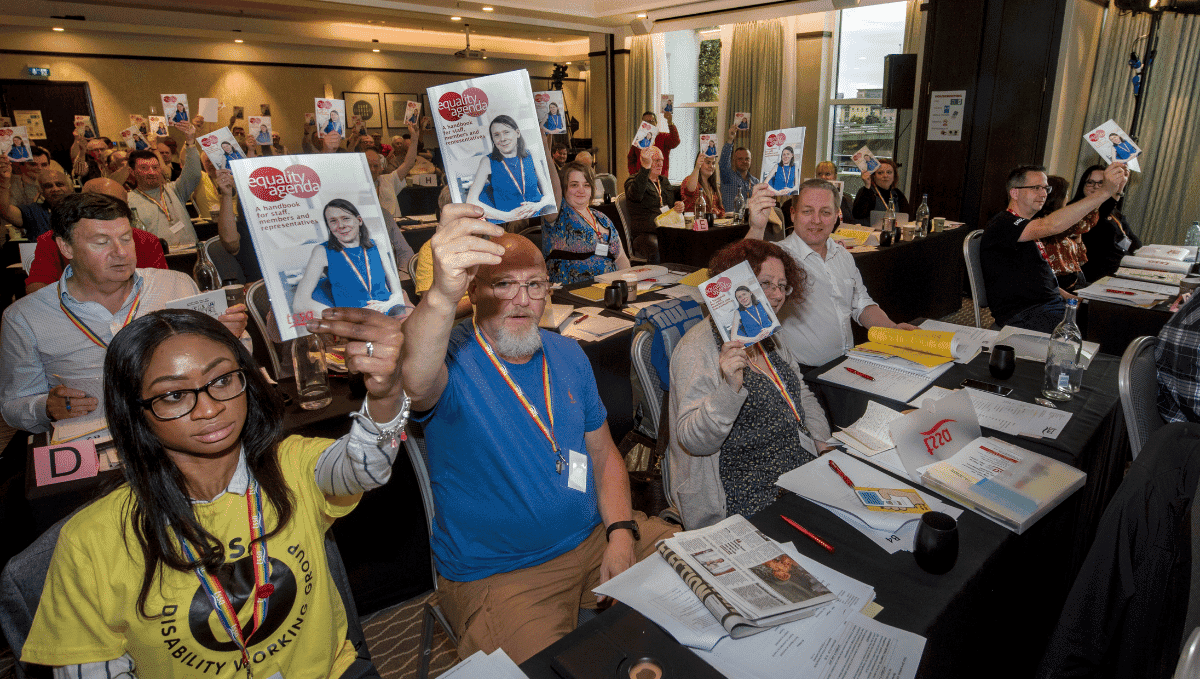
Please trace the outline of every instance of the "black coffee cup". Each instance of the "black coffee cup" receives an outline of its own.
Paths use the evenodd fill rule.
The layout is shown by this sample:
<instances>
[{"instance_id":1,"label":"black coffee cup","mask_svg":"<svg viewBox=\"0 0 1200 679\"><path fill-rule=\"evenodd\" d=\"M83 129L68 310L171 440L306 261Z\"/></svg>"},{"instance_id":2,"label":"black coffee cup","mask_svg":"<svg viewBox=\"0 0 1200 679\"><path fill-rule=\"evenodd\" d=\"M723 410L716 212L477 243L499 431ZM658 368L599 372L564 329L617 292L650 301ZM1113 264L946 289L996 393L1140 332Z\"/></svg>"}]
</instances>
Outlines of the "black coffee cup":
<instances>
[{"instance_id":1,"label":"black coffee cup","mask_svg":"<svg viewBox=\"0 0 1200 679\"><path fill-rule=\"evenodd\" d=\"M616 280L611 283L605 288L604 295L605 305L611 309L621 309L626 302L628 293L628 285L622 280Z\"/></svg>"},{"instance_id":2,"label":"black coffee cup","mask_svg":"<svg viewBox=\"0 0 1200 679\"><path fill-rule=\"evenodd\" d=\"M1012 346L1004 345L997 345L992 347L989 363L989 371L994 378L1004 380L1012 376L1015 370L1015 351Z\"/></svg>"},{"instance_id":3,"label":"black coffee cup","mask_svg":"<svg viewBox=\"0 0 1200 679\"><path fill-rule=\"evenodd\" d=\"M945 513L930 511L922 514L914 541L914 556L917 563L926 572L937 575L944 574L953 568L956 562L959 549L959 538L956 520Z\"/></svg>"}]
</instances>

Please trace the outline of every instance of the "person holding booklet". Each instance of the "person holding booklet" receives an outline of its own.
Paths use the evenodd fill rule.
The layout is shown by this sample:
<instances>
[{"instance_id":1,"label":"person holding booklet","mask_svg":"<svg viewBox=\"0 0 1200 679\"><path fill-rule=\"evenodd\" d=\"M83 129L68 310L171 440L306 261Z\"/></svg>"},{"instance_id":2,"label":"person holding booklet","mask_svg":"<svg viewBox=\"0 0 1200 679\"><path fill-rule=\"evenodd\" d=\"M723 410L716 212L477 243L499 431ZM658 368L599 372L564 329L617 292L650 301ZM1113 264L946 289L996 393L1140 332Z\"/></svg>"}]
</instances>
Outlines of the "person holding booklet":
<instances>
[{"instance_id":1,"label":"person holding booklet","mask_svg":"<svg viewBox=\"0 0 1200 679\"><path fill-rule=\"evenodd\" d=\"M659 149L663 156L663 167L662 174L669 175L669 157L671 150L679 146L681 142L677 129L673 122L673 112L663 112L668 125L667 133L659 133L653 137L653 146ZM629 174L635 174L638 170L643 149L632 144L627 154L627 165ZM640 121L648 123L658 128L658 118L652 111L645 111ZM646 148L650 146L650 141L645 141Z\"/></svg>"},{"instance_id":2,"label":"person holding booklet","mask_svg":"<svg viewBox=\"0 0 1200 679\"><path fill-rule=\"evenodd\" d=\"M156 152L151 150L135 151L129 154L128 161L136 187L129 195L129 206L135 209L148 230L164 240L173 248L195 245L198 239L185 205L201 181L202 165L195 139L196 129L191 122L183 122L176 125L185 134L186 150L182 155L183 170L178 180L169 183L164 177L162 161Z\"/></svg>"},{"instance_id":3,"label":"person holding booklet","mask_svg":"<svg viewBox=\"0 0 1200 679\"><path fill-rule=\"evenodd\" d=\"M736 125L730 127L727 132L726 142L722 148L718 164L720 175L720 184L723 203L736 211L739 207L738 200L739 194L744 202L749 199L754 186L759 183L759 179L749 173L753 155L746 147L740 146L735 149L733 144L739 131Z\"/></svg>"},{"instance_id":4,"label":"person holding booklet","mask_svg":"<svg viewBox=\"0 0 1200 679\"><path fill-rule=\"evenodd\" d=\"M1082 242L1088 254L1088 261L1082 265L1082 271L1088 281L1095 281L1105 276L1114 274L1120 266L1121 259L1142 247L1143 243L1117 205L1119 194L1105 201L1083 219L1091 224L1091 228L1082 231ZM1105 165L1091 165L1083 171L1071 202L1076 202L1100 193L1104 185Z\"/></svg>"},{"instance_id":5,"label":"person holding booklet","mask_svg":"<svg viewBox=\"0 0 1200 679\"><path fill-rule=\"evenodd\" d=\"M325 533L336 520L354 509L363 493L388 481L408 412L397 361L403 341L399 320L361 309L333 309L308 325L310 331L347 339L347 369L364 374L367 396L358 412L351 415L350 432L337 440L286 435L283 430L284 406L248 350L217 321L197 311L169 309L139 317L112 338L103 370L111 430L126 481L74 515L62 528L22 658L53 667L63 676L175 676L184 656L195 673L234 677L309 676L353 678L379 676L369 661L361 660L348 634L345 606L325 555Z\"/></svg>"},{"instance_id":6,"label":"person holding booklet","mask_svg":"<svg viewBox=\"0 0 1200 679\"><path fill-rule=\"evenodd\" d=\"M482 157L465 202L483 207L487 219L496 223L503 223L537 216L547 209L553 210L552 198L546 196L553 191L543 168L534 159L524 141L518 124L511 116L500 114L491 121L488 128L493 147L490 153Z\"/></svg>"},{"instance_id":7,"label":"person holding booklet","mask_svg":"<svg viewBox=\"0 0 1200 679\"><path fill-rule=\"evenodd\" d=\"M669 496L680 510L686 529L708 527L736 513L749 518L775 500L779 490L773 485L779 476L824 453L830 432L824 411L803 380L801 368L785 344L774 337L748 348L740 341L723 342L712 320L694 325L683 337L671 355L670 441L667 454L671 468ZM773 311L781 314L790 302L798 312L805 303L808 276L780 246L760 240L742 240L716 252L709 263L709 272L725 271L743 261L749 261ZM747 287L734 292L743 306L753 303Z\"/></svg>"},{"instance_id":8,"label":"person holding booklet","mask_svg":"<svg viewBox=\"0 0 1200 679\"><path fill-rule=\"evenodd\" d=\"M778 194L788 194L795 191L797 166L795 160L794 150L790 146L786 146L781 150L779 162L768 183Z\"/></svg>"},{"instance_id":9,"label":"person holding booklet","mask_svg":"<svg viewBox=\"0 0 1200 679\"><path fill-rule=\"evenodd\" d=\"M266 125L261 123L255 141L261 145L271 145L272 141L272 137Z\"/></svg>"},{"instance_id":10,"label":"person holding booklet","mask_svg":"<svg viewBox=\"0 0 1200 679\"><path fill-rule=\"evenodd\" d=\"M556 181L556 194L563 194L556 220L543 219L542 248L550 278L555 283L570 284L631 266L622 244L620 236L609 218L590 206L595 194L595 174L589 165L574 162L566 164L561 173L561 180Z\"/></svg>"},{"instance_id":11,"label":"person holding booklet","mask_svg":"<svg viewBox=\"0 0 1200 679\"><path fill-rule=\"evenodd\" d=\"M725 216L725 209L721 196L721 190L717 178L714 158L702 152L697 158L694 170L683 182L680 187L680 194L684 207L684 212L694 212L695 203L700 195L704 196L710 212L721 218Z\"/></svg>"},{"instance_id":12,"label":"person holding booklet","mask_svg":"<svg viewBox=\"0 0 1200 679\"><path fill-rule=\"evenodd\" d=\"M659 262L658 244L655 220L667 207L681 213L685 210L683 202L677 199L677 187L672 186L665 175L663 154L656 145L642 153L640 170L625 181L625 193L631 221L630 229L633 238L631 248L634 256L642 257L654 265Z\"/></svg>"},{"instance_id":13,"label":"person holding booklet","mask_svg":"<svg viewBox=\"0 0 1200 679\"><path fill-rule=\"evenodd\" d=\"M330 201L323 210L324 220L330 236L327 241L314 247L304 273L295 290L294 310L320 312L329 307L365 307L389 314L396 307L406 307L407 303L394 267L386 267L358 209L348 200L337 198Z\"/></svg>"},{"instance_id":14,"label":"person holding booklet","mask_svg":"<svg viewBox=\"0 0 1200 679\"><path fill-rule=\"evenodd\" d=\"M904 194L897 186L897 163L890 158L876 159L868 156L868 161L875 160L878 164L874 171L862 171L864 185L856 194L852 210L853 217L861 221L870 219L872 211L886 211L890 202L895 201L897 213L908 213L909 204Z\"/></svg>"}]
</instances>

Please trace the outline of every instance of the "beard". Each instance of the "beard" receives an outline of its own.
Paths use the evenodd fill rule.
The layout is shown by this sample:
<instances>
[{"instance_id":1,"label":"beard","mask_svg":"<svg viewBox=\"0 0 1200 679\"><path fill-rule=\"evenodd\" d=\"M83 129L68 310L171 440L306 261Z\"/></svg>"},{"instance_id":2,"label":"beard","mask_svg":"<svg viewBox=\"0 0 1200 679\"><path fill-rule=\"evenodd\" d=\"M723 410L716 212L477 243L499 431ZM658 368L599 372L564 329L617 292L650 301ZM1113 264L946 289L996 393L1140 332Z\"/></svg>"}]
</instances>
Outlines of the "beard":
<instances>
[{"instance_id":1,"label":"beard","mask_svg":"<svg viewBox=\"0 0 1200 679\"><path fill-rule=\"evenodd\" d=\"M505 357L518 358L524 358L533 355L542 345L537 325L533 325L524 331L514 332L502 327L496 330L495 347L498 354Z\"/></svg>"}]
</instances>

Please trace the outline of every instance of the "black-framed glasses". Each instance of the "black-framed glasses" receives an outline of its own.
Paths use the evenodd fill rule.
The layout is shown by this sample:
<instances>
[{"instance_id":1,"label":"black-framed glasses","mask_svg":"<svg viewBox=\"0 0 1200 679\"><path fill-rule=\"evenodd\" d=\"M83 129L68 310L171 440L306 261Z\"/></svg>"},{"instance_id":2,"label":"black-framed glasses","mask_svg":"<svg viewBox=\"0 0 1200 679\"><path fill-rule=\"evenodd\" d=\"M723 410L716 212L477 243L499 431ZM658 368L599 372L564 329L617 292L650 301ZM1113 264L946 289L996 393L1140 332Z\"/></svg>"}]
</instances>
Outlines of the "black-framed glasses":
<instances>
[{"instance_id":1,"label":"black-framed glasses","mask_svg":"<svg viewBox=\"0 0 1200 679\"><path fill-rule=\"evenodd\" d=\"M1049 196L1052 192L1053 187L1046 185L1027 185L1025 186L1018 186L1013 188L1022 189L1026 189L1038 191L1043 191Z\"/></svg>"},{"instance_id":2,"label":"black-framed glasses","mask_svg":"<svg viewBox=\"0 0 1200 679\"><path fill-rule=\"evenodd\" d=\"M146 399L140 399L136 402L160 420L167 421L183 417L191 413L198 403L198 393L203 392L216 401L230 401L245 392L247 384L244 369L239 369L220 375L198 389L179 389Z\"/></svg>"},{"instance_id":3,"label":"black-framed glasses","mask_svg":"<svg viewBox=\"0 0 1200 679\"><path fill-rule=\"evenodd\" d=\"M535 279L524 283L513 280L501 280L489 284L498 299L509 300L515 298L521 288L525 288L530 299L539 300L545 298L551 288L551 283L549 279Z\"/></svg>"},{"instance_id":4,"label":"black-framed glasses","mask_svg":"<svg viewBox=\"0 0 1200 679\"><path fill-rule=\"evenodd\" d=\"M1094 181L1092 180L1088 180L1084 182L1085 187L1097 188L1101 188L1104 184L1104 180L1098 180Z\"/></svg>"}]
</instances>

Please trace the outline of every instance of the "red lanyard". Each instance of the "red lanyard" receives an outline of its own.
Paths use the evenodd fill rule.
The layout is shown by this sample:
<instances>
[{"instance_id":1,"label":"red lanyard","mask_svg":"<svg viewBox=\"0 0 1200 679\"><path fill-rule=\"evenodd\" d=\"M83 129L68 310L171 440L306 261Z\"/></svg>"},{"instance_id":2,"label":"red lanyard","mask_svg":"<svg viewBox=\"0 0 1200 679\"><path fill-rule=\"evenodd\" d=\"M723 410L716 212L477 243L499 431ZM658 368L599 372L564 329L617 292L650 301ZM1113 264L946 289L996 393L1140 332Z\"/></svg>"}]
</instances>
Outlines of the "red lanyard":
<instances>
[{"instance_id":1,"label":"red lanyard","mask_svg":"<svg viewBox=\"0 0 1200 679\"><path fill-rule=\"evenodd\" d=\"M573 207L571 209L576 211L585 222L591 227L598 238L601 235L600 230L601 228L596 220L590 213L590 209L585 209L583 212Z\"/></svg>"},{"instance_id":2,"label":"red lanyard","mask_svg":"<svg viewBox=\"0 0 1200 679\"><path fill-rule=\"evenodd\" d=\"M359 271L353 261L346 252L344 248L340 251L343 256L360 282L365 288L369 296L372 291L371 269L369 261L369 255L366 248L359 245L364 255L364 263L366 270L366 276L365 281L363 276Z\"/></svg>"},{"instance_id":3,"label":"red lanyard","mask_svg":"<svg viewBox=\"0 0 1200 679\"><path fill-rule=\"evenodd\" d=\"M758 368L757 364L753 362L750 364L766 376L779 392L790 409L799 424L801 430L807 434L808 430L802 417L792 398L761 344L757 344L755 347L763 358L767 369L765 370Z\"/></svg>"},{"instance_id":4,"label":"red lanyard","mask_svg":"<svg viewBox=\"0 0 1200 679\"><path fill-rule=\"evenodd\" d=\"M67 307L62 301L62 289L60 280L57 287L60 308L72 323L90 340L102 348L107 348L108 344L96 333L78 316ZM140 297L141 291L139 290L132 303L129 311L121 324L121 328L124 328L134 317L140 305Z\"/></svg>"},{"instance_id":5,"label":"red lanyard","mask_svg":"<svg viewBox=\"0 0 1200 679\"><path fill-rule=\"evenodd\" d=\"M157 206L167 218L170 222L172 219L168 206L169 206L169 200L165 194L165 190L161 190L162 202L154 199L140 189L137 189L137 192Z\"/></svg>"},{"instance_id":6,"label":"red lanyard","mask_svg":"<svg viewBox=\"0 0 1200 679\"><path fill-rule=\"evenodd\" d=\"M517 157L521 175L520 184L516 186L520 194L523 202L525 202L526 195L525 186L526 177L523 163L520 157ZM507 164L506 159L502 157L501 162L514 184L517 184L517 179Z\"/></svg>"}]
</instances>

